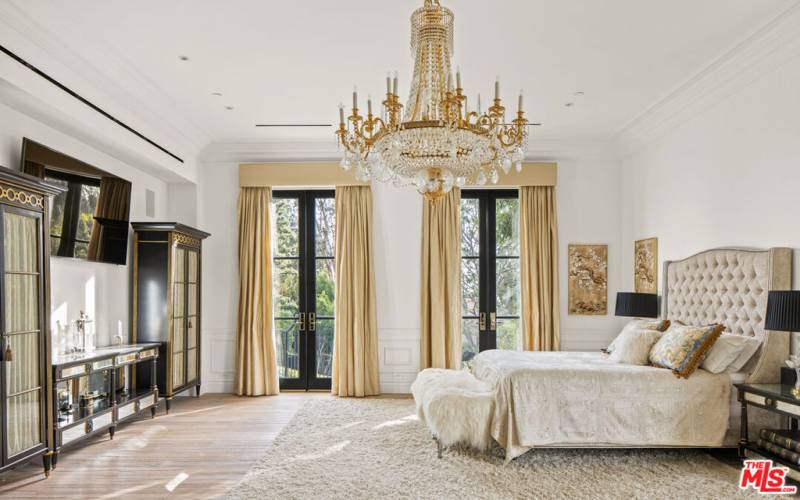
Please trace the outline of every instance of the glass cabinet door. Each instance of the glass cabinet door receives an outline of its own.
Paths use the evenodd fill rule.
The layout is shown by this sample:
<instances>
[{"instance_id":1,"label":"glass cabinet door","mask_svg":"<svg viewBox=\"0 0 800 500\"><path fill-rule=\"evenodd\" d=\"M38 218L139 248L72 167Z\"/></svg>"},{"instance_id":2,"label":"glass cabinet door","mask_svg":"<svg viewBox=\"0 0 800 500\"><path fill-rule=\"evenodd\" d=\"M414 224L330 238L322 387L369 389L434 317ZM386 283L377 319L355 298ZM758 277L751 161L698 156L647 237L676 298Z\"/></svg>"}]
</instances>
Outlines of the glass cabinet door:
<instances>
[{"instance_id":1,"label":"glass cabinet door","mask_svg":"<svg viewBox=\"0 0 800 500\"><path fill-rule=\"evenodd\" d=\"M40 262L39 233L40 218L36 215L4 208L2 212L3 236L3 257L4 289L2 344L5 374L5 394L6 414L5 429L7 436L5 455L10 458L43 442L41 420L42 416L43 388L41 356L40 293Z\"/></svg>"},{"instance_id":2,"label":"glass cabinet door","mask_svg":"<svg viewBox=\"0 0 800 500\"><path fill-rule=\"evenodd\" d=\"M198 355L199 335L199 312L198 308L199 300L199 255L197 251L193 250L187 250L188 266L188 275L186 287L187 305L187 349L186 353L187 359L187 382L194 382L197 378Z\"/></svg>"},{"instance_id":3,"label":"glass cabinet door","mask_svg":"<svg viewBox=\"0 0 800 500\"><path fill-rule=\"evenodd\" d=\"M173 296L172 329L172 387L176 388L184 385L186 381L185 360L186 345L185 340L185 323L186 317L185 310L186 260L186 250L179 247L175 250L173 265Z\"/></svg>"}]
</instances>

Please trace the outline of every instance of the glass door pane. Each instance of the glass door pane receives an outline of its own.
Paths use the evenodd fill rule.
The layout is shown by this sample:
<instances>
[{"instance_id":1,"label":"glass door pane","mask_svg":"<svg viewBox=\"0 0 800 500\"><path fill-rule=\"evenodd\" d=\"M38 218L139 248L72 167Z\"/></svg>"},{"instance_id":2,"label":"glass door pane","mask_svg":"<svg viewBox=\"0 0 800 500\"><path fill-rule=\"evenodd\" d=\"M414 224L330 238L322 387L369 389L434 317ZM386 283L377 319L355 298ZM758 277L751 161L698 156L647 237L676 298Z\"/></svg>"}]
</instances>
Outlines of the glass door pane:
<instances>
[{"instance_id":1,"label":"glass door pane","mask_svg":"<svg viewBox=\"0 0 800 500\"><path fill-rule=\"evenodd\" d=\"M5 368L6 424L7 440L6 455L10 457L29 449L43 442L41 431L42 401L41 342L39 299L40 282L39 253L39 219L35 216L3 210L4 254L4 309L3 344L0 348L11 353L11 360L6 359L3 364Z\"/></svg>"},{"instance_id":2,"label":"glass door pane","mask_svg":"<svg viewBox=\"0 0 800 500\"><path fill-rule=\"evenodd\" d=\"M310 385L316 388L329 388L332 371L332 363L335 322L335 210L335 198L316 193L314 200L313 212L314 226L313 234L314 262L313 303L310 310L316 317L315 324L310 325L313 342L313 361L315 368Z\"/></svg>"},{"instance_id":3,"label":"glass door pane","mask_svg":"<svg viewBox=\"0 0 800 500\"><path fill-rule=\"evenodd\" d=\"M480 350L479 327L479 316L481 311L480 292L480 258L481 254L480 239L480 200L476 198L461 198L461 257L462 323L462 363L465 367Z\"/></svg>"},{"instance_id":4,"label":"glass door pane","mask_svg":"<svg viewBox=\"0 0 800 500\"><path fill-rule=\"evenodd\" d=\"M199 326L199 287L198 283L199 275L199 270L198 266L199 258L198 252L194 250L187 250L187 267L188 269L186 291L187 297L187 305L186 309L187 313L186 321L187 337L187 382L194 382L197 378L198 354L199 337L200 331Z\"/></svg>"},{"instance_id":5,"label":"glass door pane","mask_svg":"<svg viewBox=\"0 0 800 500\"><path fill-rule=\"evenodd\" d=\"M278 370L282 388L299 388L300 373L300 341L299 316L301 309L300 229L301 225L300 198L296 196L288 197L273 196L272 205L272 240L273 260L272 264L273 312L273 335L275 343Z\"/></svg>"},{"instance_id":6,"label":"glass door pane","mask_svg":"<svg viewBox=\"0 0 800 500\"><path fill-rule=\"evenodd\" d=\"M498 349L504 349L517 350L522 348L519 320L520 308L519 230L519 203L516 194L514 198L496 198L495 203L495 226L494 230L495 242L495 277L496 345Z\"/></svg>"},{"instance_id":7,"label":"glass door pane","mask_svg":"<svg viewBox=\"0 0 800 500\"><path fill-rule=\"evenodd\" d=\"M183 386L187 382L185 366L186 332L186 309L187 249L178 246L175 250L173 265L173 296L172 325L172 371L173 389Z\"/></svg>"}]
</instances>

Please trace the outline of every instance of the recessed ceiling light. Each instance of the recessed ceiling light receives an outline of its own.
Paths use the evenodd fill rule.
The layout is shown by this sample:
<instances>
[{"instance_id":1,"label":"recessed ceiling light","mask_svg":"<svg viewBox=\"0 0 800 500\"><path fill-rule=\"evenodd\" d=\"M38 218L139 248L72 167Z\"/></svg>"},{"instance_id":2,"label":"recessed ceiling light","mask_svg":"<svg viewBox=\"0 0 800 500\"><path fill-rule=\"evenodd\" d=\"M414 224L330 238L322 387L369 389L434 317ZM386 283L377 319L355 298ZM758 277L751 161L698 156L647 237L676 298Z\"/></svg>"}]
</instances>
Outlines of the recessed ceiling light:
<instances>
[{"instance_id":1,"label":"recessed ceiling light","mask_svg":"<svg viewBox=\"0 0 800 500\"><path fill-rule=\"evenodd\" d=\"M576 96L580 97L584 96L585 93L582 91L577 91L573 94Z\"/></svg>"},{"instance_id":2,"label":"recessed ceiling light","mask_svg":"<svg viewBox=\"0 0 800 500\"><path fill-rule=\"evenodd\" d=\"M210 94L213 96L220 97L222 96L222 93L218 92L214 92Z\"/></svg>"},{"instance_id":3,"label":"recessed ceiling light","mask_svg":"<svg viewBox=\"0 0 800 500\"><path fill-rule=\"evenodd\" d=\"M566 107L571 107L575 104L572 102L568 102L563 105Z\"/></svg>"},{"instance_id":4,"label":"recessed ceiling light","mask_svg":"<svg viewBox=\"0 0 800 500\"><path fill-rule=\"evenodd\" d=\"M188 61L189 59L189 57L185 55L180 55L179 58L182 61Z\"/></svg>"},{"instance_id":5,"label":"recessed ceiling light","mask_svg":"<svg viewBox=\"0 0 800 500\"><path fill-rule=\"evenodd\" d=\"M228 110L232 110L235 108L232 106L226 106L225 110L226 109Z\"/></svg>"}]
</instances>

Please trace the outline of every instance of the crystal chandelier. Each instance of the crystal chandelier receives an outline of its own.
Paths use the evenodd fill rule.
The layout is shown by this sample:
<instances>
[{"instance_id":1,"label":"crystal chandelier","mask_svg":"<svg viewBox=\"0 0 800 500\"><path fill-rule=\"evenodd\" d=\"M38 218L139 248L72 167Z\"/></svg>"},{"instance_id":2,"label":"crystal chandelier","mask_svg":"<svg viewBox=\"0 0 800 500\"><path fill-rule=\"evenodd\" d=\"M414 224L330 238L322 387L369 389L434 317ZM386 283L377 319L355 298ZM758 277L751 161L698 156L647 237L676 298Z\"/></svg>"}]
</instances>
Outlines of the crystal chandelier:
<instances>
[{"instance_id":1,"label":"crystal chandelier","mask_svg":"<svg viewBox=\"0 0 800 500\"><path fill-rule=\"evenodd\" d=\"M340 121L337 133L339 144L345 149L341 165L344 170L353 169L357 180L366 182L372 179L400 186L414 185L428 200L436 201L455 187L498 183L500 172L508 173L514 164L517 171L521 170L528 134L521 92L516 117L508 124L500 96L499 78L495 83L494 103L484 113L478 95L477 106L470 111L458 69L453 82L451 66L454 18L452 11L440 5L439 0L425 0L424 6L416 10L411 16L411 48L415 58L413 78L408 102L405 107L400 103L397 74L386 77L386 94L379 116L373 114L372 99L368 99L366 116L359 115L357 90L353 92L352 114L345 119L344 105L339 106Z\"/></svg>"}]
</instances>

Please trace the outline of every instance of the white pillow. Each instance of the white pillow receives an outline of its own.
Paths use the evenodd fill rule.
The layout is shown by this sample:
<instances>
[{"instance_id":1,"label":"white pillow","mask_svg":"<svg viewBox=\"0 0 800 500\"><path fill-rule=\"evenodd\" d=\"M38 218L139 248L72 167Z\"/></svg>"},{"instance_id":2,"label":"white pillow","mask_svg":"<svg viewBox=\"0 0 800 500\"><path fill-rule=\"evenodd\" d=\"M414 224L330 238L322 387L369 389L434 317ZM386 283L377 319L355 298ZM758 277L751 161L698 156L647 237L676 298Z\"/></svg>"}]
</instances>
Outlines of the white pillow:
<instances>
[{"instance_id":1,"label":"white pillow","mask_svg":"<svg viewBox=\"0 0 800 500\"><path fill-rule=\"evenodd\" d=\"M663 332L654 330L626 327L614 341L614 349L609 356L609 360L616 363L620 363L636 365L647 365L649 362L649 353L653 346L662 336Z\"/></svg>"},{"instance_id":2,"label":"white pillow","mask_svg":"<svg viewBox=\"0 0 800 500\"><path fill-rule=\"evenodd\" d=\"M713 345L700 367L712 373L733 372L741 371L741 369L754 354L758 348L759 342L755 338L736 335L729 333L723 333Z\"/></svg>"},{"instance_id":3,"label":"white pillow","mask_svg":"<svg viewBox=\"0 0 800 500\"><path fill-rule=\"evenodd\" d=\"M745 346L735 361L729 365L725 371L733 373L742 371L761 346L761 342L757 339L753 337L744 337Z\"/></svg>"}]
</instances>

